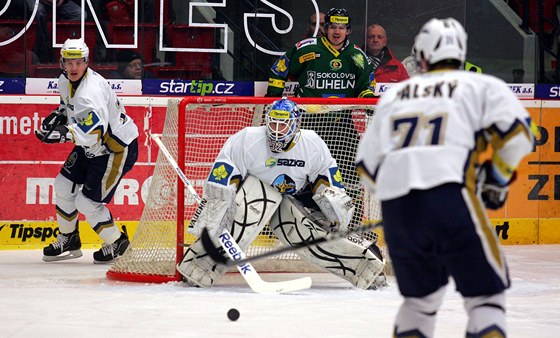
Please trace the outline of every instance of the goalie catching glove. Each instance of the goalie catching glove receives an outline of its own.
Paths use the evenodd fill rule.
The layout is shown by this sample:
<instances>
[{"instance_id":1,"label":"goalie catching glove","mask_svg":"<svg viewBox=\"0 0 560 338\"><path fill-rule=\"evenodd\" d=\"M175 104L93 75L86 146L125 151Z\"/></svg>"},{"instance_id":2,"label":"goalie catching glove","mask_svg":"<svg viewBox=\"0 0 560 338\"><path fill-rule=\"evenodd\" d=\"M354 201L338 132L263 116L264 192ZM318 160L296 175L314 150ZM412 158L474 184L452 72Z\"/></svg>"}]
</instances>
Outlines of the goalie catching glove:
<instances>
[{"instance_id":1,"label":"goalie catching glove","mask_svg":"<svg viewBox=\"0 0 560 338\"><path fill-rule=\"evenodd\" d=\"M515 171L508 183L502 184L496 180L493 171L492 162L489 160L482 164L479 170L478 177L478 182L480 186L480 196L486 208L493 210L500 209L504 205L508 195L509 189L509 185L516 179L516 175Z\"/></svg>"},{"instance_id":2,"label":"goalie catching glove","mask_svg":"<svg viewBox=\"0 0 560 338\"><path fill-rule=\"evenodd\" d=\"M350 197L342 189L335 187L327 187L312 197L328 220L338 227L337 231L345 231L347 230L355 208Z\"/></svg>"},{"instance_id":3,"label":"goalie catching glove","mask_svg":"<svg viewBox=\"0 0 560 338\"><path fill-rule=\"evenodd\" d=\"M35 130L35 134L38 139L42 142L47 143L64 143L72 140L72 136L69 130L67 126L66 128L67 118L63 113L64 112L57 109L52 112L48 117L44 119L39 130Z\"/></svg>"}]
</instances>

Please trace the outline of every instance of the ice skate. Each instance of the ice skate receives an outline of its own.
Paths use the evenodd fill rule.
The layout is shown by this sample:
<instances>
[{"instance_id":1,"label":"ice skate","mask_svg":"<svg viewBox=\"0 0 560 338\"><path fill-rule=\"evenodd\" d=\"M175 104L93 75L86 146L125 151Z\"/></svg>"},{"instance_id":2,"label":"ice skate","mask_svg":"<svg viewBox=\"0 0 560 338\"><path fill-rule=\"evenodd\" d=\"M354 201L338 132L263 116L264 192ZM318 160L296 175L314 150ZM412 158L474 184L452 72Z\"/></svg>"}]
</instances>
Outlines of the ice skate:
<instances>
[{"instance_id":1,"label":"ice skate","mask_svg":"<svg viewBox=\"0 0 560 338\"><path fill-rule=\"evenodd\" d=\"M66 234L60 233L57 237L57 241L51 244L43 249L43 261L48 262L66 260L71 259L78 258L82 256L81 245L81 241L79 235L77 227L73 232Z\"/></svg>"},{"instance_id":2,"label":"ice skate","mask_svg":"<svg viewBox=\"0 0 560 338\"><path fill-rule=\"evenodd\" d=\"M100 250L94 252L93 256L95 264L107 264L112 263L119 257L123 255L130 243L127 235L124 231L119 238L114 243L110 244L104 244Z\"/></svg>"}]
</instances>

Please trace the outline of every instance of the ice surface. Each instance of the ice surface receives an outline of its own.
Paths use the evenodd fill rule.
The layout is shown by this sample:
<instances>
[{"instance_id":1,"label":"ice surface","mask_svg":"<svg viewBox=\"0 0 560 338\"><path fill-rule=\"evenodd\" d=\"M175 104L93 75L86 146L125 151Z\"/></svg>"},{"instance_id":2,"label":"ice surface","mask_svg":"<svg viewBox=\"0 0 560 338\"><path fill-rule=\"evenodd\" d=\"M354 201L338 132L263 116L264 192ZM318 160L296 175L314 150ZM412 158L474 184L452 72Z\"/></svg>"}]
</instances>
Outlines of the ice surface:
<instances>
[{"instance_id":1,"label":"ice surface","mask_svg":"<svg viewBox=\"0 0 560 338\"><path fill-rule=\"evenodd\" d=\"M380 291L368 291L353 289L348 283L329 274L309 274L314 281L311 289L285 295L261 295L253 293L238 274L228 274L214 287L207 289L188 288L185 284L176 282L158 285L109 281L104 276L109 266L92 264L92 250L84 250L84 256L78 259L51 263L41 262L42 252L37 250L21 251L0 251L0 337L264 337L391 337L393 319L401 301L394 278L389 277L390 286ZM560 245L505 246L514 286L507 292L509 337L560 338ZM450 283L446 297L437 318L436 337L463 337L466 320L461 299ZM304 274L260 274L264 280L275 281L299 278ZM235 322L228 321L226 312L233 307L240 311L240 319Z\"/></svg>"}]
</instances>

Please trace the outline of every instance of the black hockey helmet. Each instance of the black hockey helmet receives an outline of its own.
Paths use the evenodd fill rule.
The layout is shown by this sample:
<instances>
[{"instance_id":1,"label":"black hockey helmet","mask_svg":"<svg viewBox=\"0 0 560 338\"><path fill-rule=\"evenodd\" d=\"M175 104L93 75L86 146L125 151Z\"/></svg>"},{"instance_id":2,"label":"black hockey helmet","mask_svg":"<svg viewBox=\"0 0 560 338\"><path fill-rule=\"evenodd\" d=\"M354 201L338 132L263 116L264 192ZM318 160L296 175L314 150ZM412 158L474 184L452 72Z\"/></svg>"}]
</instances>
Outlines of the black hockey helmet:
<instances>
[{"instance_id":1,"label":"black hockey helmet","mask_svg":"<svg viewBox=\"0 0 560 338\"><path fill-rule=\"evenodd\" d=\"M325 16L325 20L324 27L326 31L327 29L329 24L346 24L348 29L352 28L351 27L351 20L347 10L342 8L331 8Z\"/></svg>"}]
</instances>

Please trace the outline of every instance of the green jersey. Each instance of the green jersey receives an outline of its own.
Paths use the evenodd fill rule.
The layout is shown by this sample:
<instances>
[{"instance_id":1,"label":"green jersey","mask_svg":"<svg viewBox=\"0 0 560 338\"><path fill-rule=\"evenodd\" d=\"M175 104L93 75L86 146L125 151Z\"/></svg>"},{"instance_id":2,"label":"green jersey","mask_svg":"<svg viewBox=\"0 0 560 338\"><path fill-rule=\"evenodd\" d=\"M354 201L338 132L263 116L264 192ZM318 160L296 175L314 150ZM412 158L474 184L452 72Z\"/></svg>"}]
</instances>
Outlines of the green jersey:
<instances>
[{"instance_id":1,"label":"green jersey","mask_svg":"<svg viewBox=\"0 0 560 338\"><path fill-rule=\"evenodd\" d=\"M299 42L278 59L271 68L271 74L268 85L267 96L282 96L286 79L293 79L299 83L299 87L294 95L301 97L374 97L375 85L374 74L371 62L359 47L346 41L345 46L337 51L326 37L304 39Z\"/></svg>"}]
</instances>

